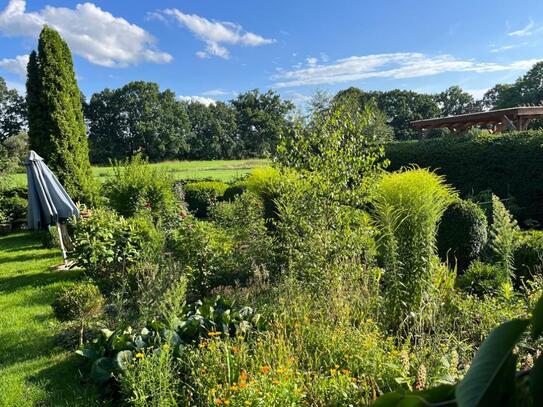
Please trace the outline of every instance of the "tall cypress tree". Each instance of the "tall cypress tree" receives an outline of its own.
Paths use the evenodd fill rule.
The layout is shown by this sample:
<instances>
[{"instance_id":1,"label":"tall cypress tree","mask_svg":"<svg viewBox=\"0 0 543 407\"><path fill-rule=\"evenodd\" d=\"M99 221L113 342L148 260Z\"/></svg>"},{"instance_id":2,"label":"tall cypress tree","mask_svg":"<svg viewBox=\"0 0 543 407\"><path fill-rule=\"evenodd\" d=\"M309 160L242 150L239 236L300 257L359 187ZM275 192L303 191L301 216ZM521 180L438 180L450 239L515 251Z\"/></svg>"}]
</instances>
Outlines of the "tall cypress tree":
<instances>
[{"instance_id":1,"label":"tall cypress tree","mask_svg":"<svg viewBox=\"0 0 543 407\"><path fill-rule=\"evenodd\" d=\"M27 97L30 147L43 157L48 165L58 177L72 197L86 203L93 203L96 189L96 184L93 178L89 158L89 151L79 89L75 77L71 53L67 45L56 31L46 26L40 34L37 55L34 50L29 57L27 79Z\"/></svg>"}]
</instances>

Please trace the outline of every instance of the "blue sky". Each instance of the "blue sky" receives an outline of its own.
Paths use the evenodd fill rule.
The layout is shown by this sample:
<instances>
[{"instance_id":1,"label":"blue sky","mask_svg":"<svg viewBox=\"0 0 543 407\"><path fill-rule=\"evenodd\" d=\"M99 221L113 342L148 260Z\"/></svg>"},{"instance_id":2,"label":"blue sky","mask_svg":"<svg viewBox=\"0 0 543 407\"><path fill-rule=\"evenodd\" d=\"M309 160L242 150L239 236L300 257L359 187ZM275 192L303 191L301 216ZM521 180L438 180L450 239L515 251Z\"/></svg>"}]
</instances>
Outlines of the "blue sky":
<instances>
[{"instance_id":1,"label":"blue sky","mask_svg":"<svg viewBox=\"0 0 543 407\"><path fill-rule=\"evenodd\" d=\"M170 88L179 96L204 100L233 98L236 93L255 88L278 90L283 96L301 104L318 89L332 92L351 86L369 90L411 89L423 92L438 92L452 85L458 85L478 96L496 83L511 82L543 56L543 0L458 0L452 1L408 0L352 1L296 0L231 0L97 1L82 3L74 1L48 0L44 1L2 0L0 4L0 74L13 88L24 89L24 70L28 54L35 46L41 25L47 24L59 30L72 49L79 85L87 96L106 87L116 88L132 80L157 81L162 88Z\"/></svg>"}]
</instances>

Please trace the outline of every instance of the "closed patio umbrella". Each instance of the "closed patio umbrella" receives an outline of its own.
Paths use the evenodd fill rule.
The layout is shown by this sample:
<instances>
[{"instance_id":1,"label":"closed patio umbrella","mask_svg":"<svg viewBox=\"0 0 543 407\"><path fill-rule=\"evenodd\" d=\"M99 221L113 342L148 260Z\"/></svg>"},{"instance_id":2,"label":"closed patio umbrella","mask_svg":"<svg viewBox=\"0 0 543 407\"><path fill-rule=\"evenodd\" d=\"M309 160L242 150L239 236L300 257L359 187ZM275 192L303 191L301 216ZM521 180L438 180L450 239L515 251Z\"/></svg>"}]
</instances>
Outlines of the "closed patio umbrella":
<instances>
[{"instance_id":1,"label":"closed patio umbrella","mask_svg":"<svg viewBox=\"0 0 543 407\"><path fill-rule=\"evenodd\" d=\"M67 257L60 224L73 216L79 217L79 211L74 203L54 174L45 164L40 156L34 151L30 151L28 158L25 163L27 168L28 190L28 229L44 229L49 226L56 225L58 229L63 258L66 265Z\"/></svg>"}]
</instances>

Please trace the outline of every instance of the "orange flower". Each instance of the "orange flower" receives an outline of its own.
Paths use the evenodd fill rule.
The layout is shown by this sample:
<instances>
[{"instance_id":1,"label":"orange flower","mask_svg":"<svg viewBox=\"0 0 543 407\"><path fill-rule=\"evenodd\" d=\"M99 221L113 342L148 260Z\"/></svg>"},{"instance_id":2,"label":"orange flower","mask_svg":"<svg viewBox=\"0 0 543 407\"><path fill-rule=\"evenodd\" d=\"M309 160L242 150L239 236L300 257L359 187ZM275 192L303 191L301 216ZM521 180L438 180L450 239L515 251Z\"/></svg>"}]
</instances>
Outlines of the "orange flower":
<instances>
[{"instance_id":1,"label":"orange flower","mask_svg":"<svg viewBox=\"0 0 543 407\"><path fill-rule=\"evenodd\" d=\"M215 399L215 405L222 405L223 403L221 399L220 398L216 398L218 399Z\"/></svg>"},{"instance_id":2,"label":"orange flower","mask_svg":"<svg viewBox=\"0 0 543 407\"><path fill-rule=\"evenodd\" d=\"M264 366L261 368L261 372L265 374L269 373L271 369L270 366Z\"/></svg>"},{"instance_id":3,"label":"orange flower","mask_svg":"<svg viewBox=\"0 0 543 407\"><path fill-rule=\"evenodd\" d=\"M280 382L279 380L273 380L273 384L277 385L281 383Z\"/></svg>"},{"instance_id":4,"label":"orange flower","mask_svg":"<svg viewBox=\"0 0 543 407\"><path fill-rule=\"evenodd\" d=\"M242 381L246 381L248 377L248 375L246 371L245 370L241 370L240 376L240 380Z\"/></svg>"},{"instance_id":5,"label":"orange flower","mask_svg":"<svg viewBox=\"0 0 543 407\"><path fill-rule=\"evenodd\" d=\"M239 384L239 388L243 389L244 388L248 385L244 382L240 382Z\"/></svg>"},{"instance_id":6,"label":"orange flower","mask_svg":"<svg viewBox=\"0 0 543 407\"><path fill-rule=\"evenodd\" d=\"M236 346L232 346L231 350L232 350L233 353L237 353L239 350L240 349Z\"/></svg>"}]
</instances>

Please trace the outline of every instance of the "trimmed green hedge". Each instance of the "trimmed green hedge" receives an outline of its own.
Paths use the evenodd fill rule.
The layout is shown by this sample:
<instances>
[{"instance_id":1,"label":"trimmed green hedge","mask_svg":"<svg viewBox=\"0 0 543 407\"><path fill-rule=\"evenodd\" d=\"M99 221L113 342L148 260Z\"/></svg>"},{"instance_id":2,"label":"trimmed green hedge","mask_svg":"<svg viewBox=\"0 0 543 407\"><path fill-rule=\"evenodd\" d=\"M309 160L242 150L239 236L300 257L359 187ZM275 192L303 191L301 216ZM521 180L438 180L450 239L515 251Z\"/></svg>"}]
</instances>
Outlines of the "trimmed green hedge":
<instances>
[{"instance_id":1,"label":"trimmed green hedge","mask_svg":"<svg viewBox=\"0 0 543 407\"><path fill-rule=\"evenodd\" d=\"M201 182L188 183L184 187L185 200L188 205L188 208L199 218L206 218L208 214L208 209L211 203L222 198L222 197L229 185L225 183L216 181L205 181Z\"/></svg>"},{"instance_id":2,"label":"trimmed green hedge","mask_svg":"<svg viewBox=\"0 0 543 407\"><path fill-rule=\"evenodd\" d=\"M495 194L503 198L513 196L518 207L514 214L519 220L534 219L543 224L543 131L527 131L506 133L494 135L484 134L472 138L450 137L417 141L392 143L387 148L386 155L391 162L390 171L412 164L430 168L445 176L448 182L460 191L463 196L471 195L490 188Z\"/></svg>"}]
</instances>

